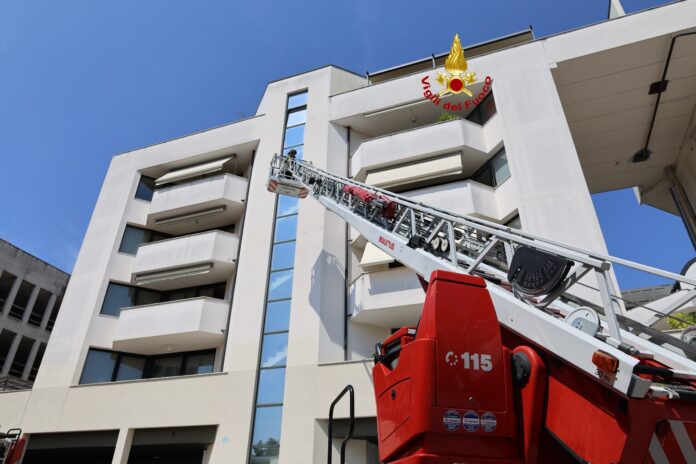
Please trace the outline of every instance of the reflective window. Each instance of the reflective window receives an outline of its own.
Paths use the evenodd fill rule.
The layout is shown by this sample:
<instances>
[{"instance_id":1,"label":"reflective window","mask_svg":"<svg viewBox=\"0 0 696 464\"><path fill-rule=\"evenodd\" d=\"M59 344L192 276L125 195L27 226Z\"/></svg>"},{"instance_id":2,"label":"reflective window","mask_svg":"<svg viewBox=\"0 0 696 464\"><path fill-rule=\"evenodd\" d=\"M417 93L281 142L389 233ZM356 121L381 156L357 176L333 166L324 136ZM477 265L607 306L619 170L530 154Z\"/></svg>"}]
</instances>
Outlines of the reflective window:
<instances>
[{"instance_id":1,"label":"reflective window","mask_svg":"<svg viewBox=\"0 0 696 464\"><path fill-rule=\"evenodd\" d=\"M261 367L275 367L286 365L288 341L288 332L264 335L261 362Z\"/></svg>"},{"instance_id":2,"label":"reflective window","mask_svg":"<svg viewBox=\"0 0 696 464\"><path fill-rule=\"evenodd\" d=\"M213 372L215 356L214 353L204 353L206 354L192 355L187 356L186 361L186 366L184 372L185 375L201 374Z\"/></svg>"},{"instance_id":3,"label":"reflective window","mask_svg":"<svg viewBox=\"0 0 696 464\"><path fill-rule=\"evenodd\" d=\"M117 374L115 380L131 380L143 378L146 362L146 357L139 357L123 355L120 359Z\"/></svg>"},{"instance_id":4,"label":"reflective window","mask_svg":"<svg viewBox=\"0 0 696 464\"><path fill-rule=\"evenodd\" d=\"M268 293L268 300L276 300L290 298L292 292L293 272L291 269L286 271L279 271L271 272Z\"/></svg>"},{"instance_id":5,"label":"reflective window","mask_svg":"<svg viewBox=\"0 0 696 464\"><path fill-rule=\"evenodd\" d=\"M274 240L274 242L279 242L296 239L297 219L297 215L290 216L279 218L276 221Z\"/></svg>"},{"instance_id":6,"label":"reflective window","mask_svg":"<svg viewBox=\"0 0 696 464\"><path fill-rule=\"evenodd\" d=\"M285 374L285 368L276 368L274 369L265 369L260 371L257 398L257 404L278 404L283 402Z\"/></svg>"},{"instance_id":7,"label":"reflective window","mask_svg":"<svg viewBox=\"0 0 696 464\"><path fill-rule=\"evenodd\" d=\"M277 216L284 216L297 213L298 210L299 198L282 195L279 195L278 199L277 212Z\"/></svg>"},{"instance_id":8,"label":"reflective window","mask_svg":"<svg viewBox=\"0 0 696 464\"><path fill-rule=\"evenodd\" d=\"M135 303L136 288L116 283L109 283L101 309L101 314L116 316L120 314L122 308L133 306Z\"/></svg>"},{"instance_id":9,"label":"reflective window","mask_svg":"<svg viewBox=\"0 0 696 464\"><path fill-rule=\"evenodd\" d=\"M291 110L298 107L307 105L307 98L308 94L305 90L304 92L299 93L289 96L288 100L288 104L287 108Z\"/></svg>"},{"instance_id":10,"label":"reflective window","mask_svg":"<svg viewBox=\"0 0 696 464\"><path fill-rule=\"evenodd\" d=\"M267 458L279 455L279 443L281 427L282 413L282 406L276 406L272 407L260 407L256 409L250 464L267 464L272 461Z\"/></svg>"},{"instance_id":11,"label":"reflective window","mask_svg":"<svg viewBox=\"0 0 696 464\"><path fill-rule=\"evenodd\" d=\"M137 252L139 245L147 241L146 237L148 232L147 230L130 226L126 226L120 246L118 251L135 255Z\"/></svg>"},{"instance_id":12,"label":"reflective window","mask_svg":"<svg viewBox=\"0 0 696 464\"><path fill-rule=\"evenodd\" d=\"M293 268L294 262L296 241L291 241L274 245L273 250L271 270Z\"/></svg>"},{"instance_id":13,"label":"reflective window","mask_svg":"<svg viewBox=\"0 0 696 464\"><path fill-rule=\"evenodd\" d=\"M508 178L510 177L510 172L505 150L501 149L491 160L491 168L493 173L493 177L495 181L495 186L499 185Z\"/></svg>"},{"instance_id":14,"label":"reflective window","mask_svg":"<svg viewBox=\"0 0 696 464\"><path fill-rule=\"evenodd\" d=\"M284 147L292 147L303 144L304 137L304 133L305 125L300 125L295 127L287 128L285 136Z\"/></svg>"},{"instance_id":15,"label":"reflective window","mask_svg":"<svg viewBox=\"0 0 696 464\"><path fill-rule=\"evenodd\" d=\"M307 109L302 109L300 110L296 110L289 113L287 119L287 127L290 127L305 123L306 121L306 115Z\"/></svg>"},{"instance_id":16,"label":"reflective window","mask_svg":"<svg viewBox=\"0 0 696 464\"><path fill-rule=\"evenodd\" d=\"M90 349L88 353L80 381L80 384L86 384L103 382L107 382L111 381L119 354L102 350Z\"/></svg>"},{"instance_id":17,"label":"reflective window","mask_svg":"<svg viewBox=\"0 0 696 464\"><path fill-rule=\"evenodd\" d=\"M149 377L152 378L176 376L181 374L183 360L182 356L171 356L167 357L162 357L153 359Z\"/></svg>"},{"instance_id":18,"label":"reflective window","mask_svg":"<svg viewBox=\"0 0 696 464\"><path fill-rule=\"evenodd\" d=\"M266 307L266 313L264 333L288 330L289 324L291 300L286 300L268 303Z\"/></svg>"},{"instance_id":19,"label":"reflective window","mask_svg":"<svg viewBox=\"0 0 696 464\"><path fill-rule=\"evenodd\" d=\"M139 245L165 239L171 236L164 234L134 226L127 225L124 231L124 234L119 249L120 252L136 255Z\"/></svg>"},{"instance_id":20,"label":"reflective window","mask_svg":"<svg viewBox=\"0 0 696 464\"><path fill-rule=\"evenodd\" d=\"M14 283L17 277L7 272L3 272L0 276L0 312L2 312L5 303L8 297Z\"/></svg>"},{"instance_id":21,"label":"reflective window","mask_svg":"<svg viewBox=\"0 0 696 464\"><path fill-rule=\"evenodd\" d=\"M147 201L151 201L152 199L155 188L155 179L145 176L141 176L139 182L137 189L136 188L135 198L141 199Z\"/></svg>"}]
</instances>

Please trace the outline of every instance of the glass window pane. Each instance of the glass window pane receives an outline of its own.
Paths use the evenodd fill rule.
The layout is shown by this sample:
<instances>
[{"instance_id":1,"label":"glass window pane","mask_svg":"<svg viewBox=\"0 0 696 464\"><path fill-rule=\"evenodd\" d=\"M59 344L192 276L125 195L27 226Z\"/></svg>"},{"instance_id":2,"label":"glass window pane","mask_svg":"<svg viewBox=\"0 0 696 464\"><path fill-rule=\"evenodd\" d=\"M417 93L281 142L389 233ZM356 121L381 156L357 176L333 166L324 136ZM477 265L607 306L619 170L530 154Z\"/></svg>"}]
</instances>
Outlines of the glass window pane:
<instances>
[{"instance_id":1,"label":"glass window pane","mask_svg":"<svg viewBox=\"0 0 696 464\"><path fill-rule=\"evenodd\" d=\"M180 356L169 357L155 358L152 363L152 368L150 374L150 378L176 376L180 375L183 358Z\"/></svg>"},{"instance_id":2,"label":"glass window pane","mask_svg":"<svg viewBox=\"0 0 696 464\"><path fill-rule=\"evenodd\" d=\"M275 369L265 369L260 371L257 398L257 404L275 404L282 403L283 401L285 374L285 368L279 368Z\"/></svg>"},{"instance_id":3,"label":"glass window pane","mask_svg":"<svg viewBox=\"0 0 696 464\"><path fill-rule=\"evenodd\" d=\"M292 240L296 238L297 219L297 214L292 216L284 217L276 219L274 242L278 242L283 241Z\"/></svg>"},{"instance_id":4,"label":"glass window pane","mask_svg":"<svg viewBox=\"0 0 696 464\"><path fill-rule=\"evenodd\" d=\"M302 158L303 160L303 145L300 145L292 147L286 148L283 151L283 155L287 157L289 150L293 149L297 152L296 154L296 158L301 160Z\"/></svg>"},{"instance_id":5,"label":"glass window pane","mask_svg":"<svg viewBox=\"0 0 696 464\"><path fill-rule=\"evenodd\" d=\"M274 245L273 250L271 270L292 268L294 264L295 248L296 242L294 241Z\"/></svg>"},{"instance_id":6,"label":"glass window pane","mask_svg":"<svg viewBox=\"0 0 696 464\"><path fill-rule=\"evenodd\" d=\"M158 303L161 301L161 295L159 292L151 290L140 288L142 289L138 289L135 304L137 306Z\"/></svg>"},{"instance_id":7,"label":"glass window pane","mask_svg":"<svg viewBox=\"0 0 696 464\"><path fill-rule=\"evenodd\" d=\"M305 125L301 125L286 129L284 147L291 147L302 144L304 139L304 133Z\"/></svg>"},{"instance_id":8,"label":"glass window pane","mask_svg":"<svg viewBox=\"0 0 696 464\"><path fill-rule=\"evenodd\" d=\"M109 283L101 310L101 314L117 316L119 315L122 308L129 307L134 305L135 289L131 287L114 283Z\"/></svg>"},{"instance_id":9,"label":"glass window pane","mask_svg":"<svg viewBox=\"0 0 696 464\"><path fill-rule=\"evenodd\" d=\"M127 380L142 379L145 366L145 358L128 356L124 355L121 358L116 376L116 380Z\"/></svg>"},{"instance_id":10,"label":"glass window pane","mask_svg":"<svg viewBox=\"0 0 696 464\"><path fill-rule=\"evenodd\" d=\"M191 355L186 358L186 366L184 374L189 375L209 373L213 372L215 353L204 353L195 355Z\"/></svg>"},{"instance_id":11,"label":"glass window pane","mask_svg":"<svg viewBox=\"0 0 696 464\"><path fill-rule=\"evenodd\" d=\"M86 384L102 382L108 382L112 380L113 372L118 354L101 350L90 349L87 356L82 375L80 380L80 384Z\"/></svg>"},{"instance_id":12,"label":"glass window pane","mask_svg":"<svg viewBox=\"0 0 696 464\"><path fill-rule=\"evenodd\" d=\"M292 109L301 106L307 105L307 95L309 94L305 91L300 93L289 96L288 101L288 109Z\"/></svg>"},{"instance_id":13,"label":"glass window pane","mask_svg":"<svg viewBox=\"0 0 696 464\"><path fill-rule=\"evenodd\" d=\"M493 173L495 181L495 186L499 185L505 180L510 177L510 173L505 151L503 148L499 153L494 156L491 163Z\"/></svg>"},{"instance_id":14,"label":"glass window pane","mask_svg":"<svg viewBox=\"0 0 696 464\"><path fill-rule=\"evenodd\" d=\"M268 295L268 300L272 300L290 298L292 291L293 271L290 270L283 271L271 272Z\"/></svg>"},{"instance_id":15,"label":"glass window pane","mask_svg":"<svg viewBox=\"0 0 696 464\"><path fill-rule=\"evenodd\" d=\"M291 300L286 300L269 303L266 305L266 315L264 333L286 330L289 328L289 324Z\"/></svg>"},{"instance_id":16,"label":"glass window pane","mask_svg":"<svg viewBox=\"0 0 696 464\"><path fill-rule=\"evenodd\" d=\"M280 442L279 441L280 437L282 414L282 406L277 406L273 407L260 407L256 409L250 464L266 464L277 461L268 459L268 457L274 456L278 456Z\"/></svg>"},{"instance_id":17,"label":"glass window pane","mask_svg":"<svg viewBox=\"0 0 696 464\"><path fill-rule=\"evenodd\" d=\"M492 172L491 171L490 166L486 165L484 169L477 174L473 179L475 181L488 186L493 186Z\"/></svg>"},{"instance_id":18,"label":"glass window pane","mask_svg":"<svg viewBox=\"0 0 696 464\"><path fill-rule=\"evenodd\" d=\"M262 352L261 367L273 367L284 366L286 363L288 339L288 333L279 333L277 334L265 335L263 338L263 345Z\"/></svg>"},{"instance_id":19,"label":"glass window pane","mask_svg":"<svg viewBox=\"0 0 696 464\"><path fill-rule=\"evenodd\" d=\"M136 255L139 245L147 242L147 236L148 231L140 228L130 226L126 226L119 249L120 252Z\"/></svg>"},{"instance_id":20,"label":"glass window pane","mask_svg":"<svg viewBox=\"0 0 696 464\"><path fill-rule=\"evenodd\" d=\"M298 210L299 198L289 196L281 195L278 197L277 214L279 216L283 216L297 213Z\"/></svg>"},{"instance_id":21,"label":"glass window pane","mask_svg":"<svg viewBox=\"0 0 696 464\"><path fill-rule=\"evenodd\" d=\"M155 179L144 176L141 176L135 195L135 198L142 199L142 200L151 201L154 192L155 184Z\"/></svg>"},{"instance_id":22,"label":"glass window pane","mask_svg":"<svg viewBox=\"0 0 696 464\"><path fill-rule=\"evenodd\" d=\"M40 288L39 293L34 305L31 313L28 320L28 323L37 327L39 327L42 321L49 302L52 294L46 290Z\"/></svg>"},{"instance_id":23,"label":"glass window pane","mask_svg":"<svg viewBox=\"0 0 696 464\"><path fill-rule=\"evenodd\" d=\"M303 109L294 111L288 113L287 127L289 127L305 123L306 121L306 115L307 109Z\"/></svg>"}]
</instances>

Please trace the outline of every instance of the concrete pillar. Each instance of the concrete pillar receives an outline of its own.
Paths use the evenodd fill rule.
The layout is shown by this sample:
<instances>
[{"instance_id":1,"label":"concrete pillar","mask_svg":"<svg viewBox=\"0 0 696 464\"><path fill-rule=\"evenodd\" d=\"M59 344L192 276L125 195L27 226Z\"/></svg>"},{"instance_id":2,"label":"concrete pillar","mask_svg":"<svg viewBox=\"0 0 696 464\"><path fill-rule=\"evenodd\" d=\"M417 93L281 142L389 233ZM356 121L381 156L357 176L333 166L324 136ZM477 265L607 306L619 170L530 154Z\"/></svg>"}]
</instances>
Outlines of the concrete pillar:
<instances>
[{"instance_id":1,"label":"concrete pillar","mask_svg":"<svg viewBox=\"0 0 696 464\"><path fill-rule=\"evenodd\" d=\"M6 358L5 363L0 372L0 377L7 376L16 354L22 337L21 334L16 334L11 345Z\"/></svg>"},{"instance_id":2,"label":"concrete pillar","mask_svg":"<svg viewBox=\"0 0 696 464\"><path fill-rule=\"evenodd\" d=\"M21 378L27 381L30 374L38 352L41 343L40 340L34 340L34 342L31 349L23 372Z\"/></svg>"},{"instance_id":3,"label":"concrete pillar","mask_svg":"<svg viewBox=\"0 0 696 464\"><path fill-rule=\"evenodd\" d=\"M40 328L45 331L51 314L55 305L56 299L57 301L57 296L56 294L52 294L47 305L46 311L41 322Z\"/></svg>"},{"instance_id":4,"label":"concrete pillar","mask_svg":"<svg viewBox=\"0 0 696 464\"><path fill-rule=\"evenodd\" d=\"M114 453L112 460L112 464L127 464L134 434L134 429L122 428L124 429L120 429Z\"/></svg>"},{"instance_id":5,"label":"concrete pillar","mask_svg":"<svg viewBox=\"0 0 696 464\"><path fill-rule=\"evenodd\" d=\"M19 275L14 282L10 291L4 306L0 320L4 320L8 317L10 309L19 289L20 285L23 280Z\"/></svg>"},{"instance_id":6,"label":"concrete pillar","mask_svg":"<svg viewBox=\"0 0 696 464\"><path fill-rule=\"evenodd\" d=\"M31 294L26 306L25 311L22 317L22 324L26 324L30 316L37 299L40 290L39 286L35 286Z\"/></svg>"}]
</instances>

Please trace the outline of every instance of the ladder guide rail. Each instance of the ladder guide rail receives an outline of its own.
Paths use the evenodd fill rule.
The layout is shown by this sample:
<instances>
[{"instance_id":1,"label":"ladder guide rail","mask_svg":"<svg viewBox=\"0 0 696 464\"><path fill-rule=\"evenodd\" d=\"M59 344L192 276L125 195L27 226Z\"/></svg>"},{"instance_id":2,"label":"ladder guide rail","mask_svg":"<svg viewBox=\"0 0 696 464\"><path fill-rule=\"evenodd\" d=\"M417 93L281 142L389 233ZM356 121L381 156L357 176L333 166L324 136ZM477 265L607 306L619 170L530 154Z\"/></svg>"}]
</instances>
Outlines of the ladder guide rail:
<instances>
[{"instance_id":1,"label":"ladder guide rail","mask_svg":"<svg viewBox=\"0 0 696 464\"><path fill-rule=\"evenodd\" d=\"M489 282L488 286L501 324L567 360L596 378L596 368L591 361L592 353L600 348L620 360L622 366L614 379L604 380L613 388L631 396L644 395L650 390L649 382L633 374L633 367L639 362L635 355L649 356L675 369L696 372L696 363L682 355L686 344L678 342L675 353L630 333L628 324L620 324L619 320L626 320L621 295L617 293L611 272L612 264L618 264L677 281L688 286L696 285L696 280L680 275L560 243L477 218L455 214L414 201L402 196L318 169L308 162L289 156L275 155L271 162L270 179L277 184L284 180L303 186L324 206L344 219L370 242L426 279L438 268L462 273L483 275ZM519 247L527 247L567 261L573 266L560 286L537 299L506 288L512 256ZM594 337L572 327L550 312L565 315L577 308L569 302L590 288L599 292L594 298L601 314L601 329ZM579 281L593 275L596 281L597 289ZM649 332L640 330L639 323L632 321L631 330L637 334ZM624 340L629 333L630 344Z\"/></svg>"}]
</instances>

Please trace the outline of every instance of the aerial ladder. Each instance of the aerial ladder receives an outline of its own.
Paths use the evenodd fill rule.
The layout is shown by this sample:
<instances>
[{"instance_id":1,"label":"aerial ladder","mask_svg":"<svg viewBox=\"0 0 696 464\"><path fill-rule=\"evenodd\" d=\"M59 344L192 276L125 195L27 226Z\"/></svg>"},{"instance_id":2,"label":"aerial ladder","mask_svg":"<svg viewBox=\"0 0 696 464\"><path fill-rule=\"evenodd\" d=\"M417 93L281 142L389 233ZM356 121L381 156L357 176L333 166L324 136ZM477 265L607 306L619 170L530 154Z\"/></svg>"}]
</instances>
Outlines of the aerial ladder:
<instances>
[{"instance_id":1,"label":"aerial ladder","mask_svg":"<svg viewBox=\"0 0 696 464\"><path fill-rule=\"evenodd\" d=\"M6 432L0 432L0 464L20 464L26 443L26 438L21 437L22 433L22 429L15 428L9 430Z\"/></svg>"},{"instance_id":2,"label":"aerial ladder","mask_svg":"<svg viewBox=\"0 0 696 464\"><path fill-rule=\"evenodd\" d=\"M692 337L683 340L632 320L616 287L611 268L620 265L678 282L684 294L660 310L660 317L668 317L696 297L695 279L562 243L474 217L456 214L322 170L292 153L272 158L267 188L271 192L303 198L311 196L350 225L369 242L417 273L427 292L419 326L402 328L377 345L373 370L380 461L387 463L545 463L549 462L636 463L696 462L696 348Z\"/></svg>"}]
</instances>

